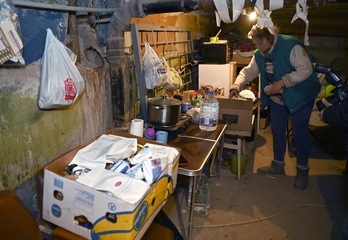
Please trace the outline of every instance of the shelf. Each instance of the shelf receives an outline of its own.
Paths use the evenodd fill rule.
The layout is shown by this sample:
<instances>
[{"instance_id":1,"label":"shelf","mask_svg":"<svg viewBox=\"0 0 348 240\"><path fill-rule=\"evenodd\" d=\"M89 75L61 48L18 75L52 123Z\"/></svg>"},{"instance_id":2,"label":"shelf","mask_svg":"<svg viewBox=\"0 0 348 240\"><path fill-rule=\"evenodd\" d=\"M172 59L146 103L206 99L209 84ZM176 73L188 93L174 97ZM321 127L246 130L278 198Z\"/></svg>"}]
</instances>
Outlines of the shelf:
<instances>
[{"instance_id":1,"label":"shelf","mask_svg":"<svg viewBox=\"0 0 348 240\"><path fill-rule=\"evenodd\" d=\"M192 82L192 70L194 55L195 53L190 29L171 27L166 27L153 25L139 24L132 24L131 27L132 47L135 60L137 78L140 96L140 113L146 124L147 122L147 97L156 97L162 94L166 90L160 87L158 89L150 90L146 89L144 76L143 73L143 57L145 50L145 42L148 42L155 51L159 57L164 57L170 66L176 69L179 73L183 81L183 89L189 90L189 86Z\"/></svg>"}]
</instances>

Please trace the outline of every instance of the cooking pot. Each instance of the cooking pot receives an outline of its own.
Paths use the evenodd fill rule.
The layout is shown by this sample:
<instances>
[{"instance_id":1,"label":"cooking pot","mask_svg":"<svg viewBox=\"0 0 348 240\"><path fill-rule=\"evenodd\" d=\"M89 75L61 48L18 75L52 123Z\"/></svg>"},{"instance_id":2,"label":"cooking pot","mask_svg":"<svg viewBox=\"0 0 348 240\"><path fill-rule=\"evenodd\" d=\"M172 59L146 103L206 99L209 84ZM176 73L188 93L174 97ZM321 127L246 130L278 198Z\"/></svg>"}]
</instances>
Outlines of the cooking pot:
<instances>
[{"instance_id":1,"label":"cooking pot","mask_svg":"<svg viewBox=\"0 0 348 240\"><path fill-rule=\"evenodd\" d=\"M166 127L170 127L174 126L179 122L181 113L181 101L178 100L173 98L168 98L167 95L164 95L160 97L150 98L148 100L148 121L152 124L156 126Z\"/></svg>"}]
</instances>

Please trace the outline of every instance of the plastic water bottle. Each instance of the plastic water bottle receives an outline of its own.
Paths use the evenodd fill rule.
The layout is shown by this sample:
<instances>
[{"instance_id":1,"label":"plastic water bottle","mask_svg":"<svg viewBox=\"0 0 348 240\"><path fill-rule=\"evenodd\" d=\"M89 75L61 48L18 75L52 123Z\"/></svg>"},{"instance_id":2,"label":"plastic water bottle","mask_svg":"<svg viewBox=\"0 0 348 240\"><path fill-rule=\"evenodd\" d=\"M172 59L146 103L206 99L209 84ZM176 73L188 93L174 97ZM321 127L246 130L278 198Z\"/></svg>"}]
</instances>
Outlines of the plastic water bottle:
<instances>
[{"instance_id":1,"label":"plastic water bottle","mask_svg":"<svg viewBox=\"0 0 348 240\"><path fill-rule=\"evenodd\" d=\"M199 127L201 130L208 131L213 131L217 129L219 112L219 104L218 100L215 96L213 90L210 90L207 95L205 95L200 107L200 120Z\"/></svg>"},{"instance_id":2,"label":"plastic water bottle","mask_svg":"<svg viewBox=\"0 0 348 240\"><path fill-rule=\"evenodd\" d=\"M194 205L194 215L199 216L206 216L209 214L211 199L211 191L208 178L206 174L202 174L198 176L198 180L197 189L195 194Z\"/></svg>"}]
</instances>

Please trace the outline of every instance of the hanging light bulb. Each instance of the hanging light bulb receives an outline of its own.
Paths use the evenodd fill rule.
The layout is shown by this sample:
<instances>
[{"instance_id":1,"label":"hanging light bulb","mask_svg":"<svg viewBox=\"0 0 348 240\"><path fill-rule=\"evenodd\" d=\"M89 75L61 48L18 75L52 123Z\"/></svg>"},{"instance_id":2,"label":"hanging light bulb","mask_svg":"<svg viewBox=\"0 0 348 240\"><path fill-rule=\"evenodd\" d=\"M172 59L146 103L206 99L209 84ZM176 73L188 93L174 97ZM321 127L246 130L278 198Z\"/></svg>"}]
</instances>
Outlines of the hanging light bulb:
<instances>
[{"instance_id":1,"label":"hanging light bulb","mask_svg":"<svg viewBox=\"0 0 348 240\"><path fill-rule=\"evenodd\" d=\"M252 21L256 20L257 16L257 13L254 11L253 11L248 14L250 22L251 21Z\"/></svg>"},{"instance_id":2,"label":"hanging light bulb","mask_svg":"<svg viewBox=\"0 0 348 240\"><path fill-rule=\"evenodd\" d=\"M242 12L242 14L248 17L250 21L255 21L257 18L257 13L258 12L254 11L254 9L250 7L248 8L244 8Z\"/></svg>"}]
</instances>

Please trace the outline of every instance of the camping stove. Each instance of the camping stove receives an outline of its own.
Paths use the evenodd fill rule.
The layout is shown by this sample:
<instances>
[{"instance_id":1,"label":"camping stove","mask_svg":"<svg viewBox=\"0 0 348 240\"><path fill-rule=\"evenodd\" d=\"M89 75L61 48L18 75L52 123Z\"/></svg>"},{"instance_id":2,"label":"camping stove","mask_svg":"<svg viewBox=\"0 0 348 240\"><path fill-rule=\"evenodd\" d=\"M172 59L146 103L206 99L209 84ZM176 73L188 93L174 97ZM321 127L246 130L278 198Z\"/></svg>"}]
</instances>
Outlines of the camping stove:
<instances>
[{"instance_id":1,"label":"camping stove","mask_svg":"<svg viewBox=\"0 0 348 240\"><path fill-rule=\"evenodd\" d=\"M178 135L184 132L191 123L191 116L185 114L181 114L179 122L174 126L158 126L154 125L155 132L156 131L164 131L168 132L168 139L173 139L177 137L178 137Z\"/></svg>"}]
</instances>

